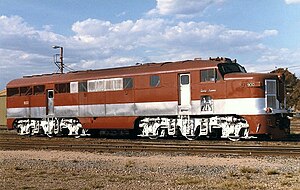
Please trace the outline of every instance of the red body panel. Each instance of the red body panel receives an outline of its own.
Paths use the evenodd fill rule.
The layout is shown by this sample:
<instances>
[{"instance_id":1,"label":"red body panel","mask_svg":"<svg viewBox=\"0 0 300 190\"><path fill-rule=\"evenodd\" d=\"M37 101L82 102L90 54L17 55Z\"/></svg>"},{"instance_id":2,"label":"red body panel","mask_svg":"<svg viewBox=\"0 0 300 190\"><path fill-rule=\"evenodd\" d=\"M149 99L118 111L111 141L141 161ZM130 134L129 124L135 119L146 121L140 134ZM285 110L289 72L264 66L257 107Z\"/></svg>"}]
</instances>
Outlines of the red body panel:
<instances>
[{"instance_id":1,"label":"red body panel","mask_svg":"<svg viewBox=\"0 0 300 190\"><path fill-rule=\"evenodd\" d=\"M89 129L133 129L134 127L134 123L137 118L138 117L99 117L97 118L79 118L79 119L82 124L84 128Z\"/></svg>"},{"instance_id":2,"label":"red body panel","mask_svg":"<svg viewBox=\"0 0 300 190\"><path fill-rule=\"evenodd\" d=\"M249 134L252 135L271 135L271 138L275 139L282 138L286 137L286 134L290 132L288 131L283 131L289 129L285 129L280 126L280 122L278 117L274 117L274 115L248 115L243 117L249 122L250 128Z\"/></svg>"}]
</instances>

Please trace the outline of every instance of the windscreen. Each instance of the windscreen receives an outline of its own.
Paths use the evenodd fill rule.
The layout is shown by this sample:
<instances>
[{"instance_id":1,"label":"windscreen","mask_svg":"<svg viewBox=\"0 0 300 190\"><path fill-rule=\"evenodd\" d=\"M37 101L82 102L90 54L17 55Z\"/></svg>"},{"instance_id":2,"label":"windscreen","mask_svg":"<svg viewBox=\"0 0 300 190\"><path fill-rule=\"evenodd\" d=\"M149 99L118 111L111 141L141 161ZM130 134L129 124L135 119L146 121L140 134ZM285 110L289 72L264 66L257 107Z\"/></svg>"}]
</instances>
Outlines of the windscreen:
<instances>
[{"instance_id":1,"label":"windscreen","mask_svg":"<svg viewBox=\"0 0 300 190\"><path fill-rule=\"evenodd\" d=\"M240 65L236 63L221 63L217 65L219 70L223 77L225 74L232 73L246 73L246 72L245 68Z\"/></svg>"}]
</instances>

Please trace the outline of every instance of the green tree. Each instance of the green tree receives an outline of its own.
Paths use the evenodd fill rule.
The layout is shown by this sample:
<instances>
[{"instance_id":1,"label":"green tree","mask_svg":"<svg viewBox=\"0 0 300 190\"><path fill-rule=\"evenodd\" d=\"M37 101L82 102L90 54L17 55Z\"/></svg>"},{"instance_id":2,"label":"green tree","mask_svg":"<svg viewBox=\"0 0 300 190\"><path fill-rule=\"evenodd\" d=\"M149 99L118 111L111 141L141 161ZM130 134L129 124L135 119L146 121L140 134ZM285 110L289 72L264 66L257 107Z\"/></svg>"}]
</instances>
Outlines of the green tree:
<instances>
[{"instance_id":1,"label":"green tree","mask_svg":"<svg viewBox=\"0 0 300 190\"><path fill-rule=\"evenodd\" d=\"M300 80L293 74L289 71L288 70L288 69L279 68L275 70L270 73L279 73L284 75L285 79L286 92L287 102L287 107L289 108L293 108L297 110L299 110L300 108L300 98L299 100L300 94Z\"/></svg>"}]
</instances>

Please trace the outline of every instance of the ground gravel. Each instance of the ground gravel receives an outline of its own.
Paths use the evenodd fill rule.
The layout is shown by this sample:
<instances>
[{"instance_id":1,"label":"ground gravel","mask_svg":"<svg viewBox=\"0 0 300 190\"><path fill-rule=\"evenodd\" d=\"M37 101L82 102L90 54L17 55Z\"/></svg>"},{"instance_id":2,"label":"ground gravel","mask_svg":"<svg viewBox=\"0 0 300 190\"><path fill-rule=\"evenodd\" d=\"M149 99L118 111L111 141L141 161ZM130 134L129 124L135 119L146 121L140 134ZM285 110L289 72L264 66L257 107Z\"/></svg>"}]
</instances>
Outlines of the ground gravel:
<instances>
[{"instance_id":1,"label":"ground gravel","mask_svg":"<svg viewBox=\"0 0 300 190\"><path fill-rule=\"evenodd\" d=\"M221 155L196 155L170 154L121 152L111 154L105 153L72 152L60 151L0 151L0 189L53 189L57 190L68 189L142 189L255 189L300 189L300 158L286 157L264 157Z\"/></svg>"}]
</instances>

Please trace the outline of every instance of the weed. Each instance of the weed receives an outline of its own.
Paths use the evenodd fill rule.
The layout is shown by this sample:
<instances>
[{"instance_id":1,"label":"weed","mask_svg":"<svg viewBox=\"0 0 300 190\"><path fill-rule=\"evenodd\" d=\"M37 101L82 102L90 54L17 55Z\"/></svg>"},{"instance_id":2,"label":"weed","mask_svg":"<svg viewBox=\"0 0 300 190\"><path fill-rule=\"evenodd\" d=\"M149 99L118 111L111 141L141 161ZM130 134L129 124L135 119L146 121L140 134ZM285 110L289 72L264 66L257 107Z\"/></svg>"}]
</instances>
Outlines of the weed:
<instances>
[{"instance_id":1,"label":"weed","mask_svg":"<svg viewBox=\"0 0 300 190\"><path fill-rule=\"evenodd\" d=\"M20 171L25 169L18 166L17 165L14 169L17 171Z\"/></svg>"},{"instance_id":2,"label":"weed","mask_svg":"<svg viewBox=\"0 0 300 190\"><path fill-rule=\"evenodd\" d=\"M237 177L240 176L236 173L232 171L231 171L227 174L231 177Z\"/></svg>"},{"instance_id":3,"label":"weed","mask_svg":"<svg viewBox=\"0 0 300 190\"><path fill-rule=\"evenodd\" d=\"M102 184L95 184L91 187L93 187L93 189L103 189L105 186Z\"/></svg>"},{"instance_id":4,"label":"weed","mask_svg":"<svg viewBox=\"0 0 300 190\"><path fill-rule=\"evenodd\" d=\"M288 173L284 176L287 178L293 178L294 176L294 174L292 173Z\"/></svg>"},{"instance_id":5,"label":"weed","mask_svg":"<svg viewBox=\"0 0 300 190\"><path fill-rule=\"evenodd\" d=\"M252 177L248 174L245 175L245 176L247 180L250 180L251 178Z\"/></svg>"},{"instance_id":6,"label":"weed","mask_svg":"<svg viewBox=\"0 0 300 190\"><path fill-rule=\"evenodd\" d=\"M25 186L24 186L20 189L24 190L33 189L37 189L35 187Z\"/></svg>"},{"instance_id":7,"label":"weed","mask_svg":"<svg viewBox=\"0 0 300 190\"><path fill-rule=\"evenodd\" d=\"M180 178L176 180L176 184L179 185L193 185L202 183L202 180L198 178L190 177L182 177L184 178Z\"/></svg>"},{"instance_id":8,"label":"weed","mask_svg":"<svg viewBox=\"0 0 300 190\"><path fill-rule=\"evenodd\" d=\"M133 180L137 179L136 178L135 176L125 175L127 176L117 175L112 175L108 176L105 176L109 178L109 180L107 181L112 182L125 182Z\"/></svg>"},{"instance_id":9,"label":"weed","mask_svg":"<svg viewBox=\"0 0 300 190\"><path fill-rule=\"evenodd\" d=\"M280 184L283 186L290 186L292 184L290 182L286 181L285 181Z\"/></svg>"},{"instance_id":10,"label":"weed","mask_svg":"<svg viewBox=\"0 0 300 190\"><path fill-rule=\"evenodd\" d=\"M237 189L240 185L238 182L234 181L226 181L222 183L221 182L221 187L225 188L226 189Z\"/></svg>"},{"instance_id":11,"label":"weed","mask_svg":"<svg viewBox=\"0 0 300 190\"><path fill-rule=\"evenodd\" d=\"M135 163L134 161L129 160L125 165L126 168L129 168L134 167Z\"/></svg>"},{"instance_id":12,"label":"weed","mask_svg":"<svg viewBox=\"0 0 300 190\"><path fill-rule=\"evenodd\" d=\"M272 169L270 170L269 170L265 173L268 175L276 175L280 174L279 171L275 170L277 169Z\"/></svg>"},{"instance_id":13,"label":"weed","mask_svg":"<svg viewBox=\"0 0 300 190\"><path fill-rule=\"evenodd\" d=\"M259 170L255 168L245 167L243 167L239 170L243 173L259 173Z\"/></svg>"}]
</instances>

